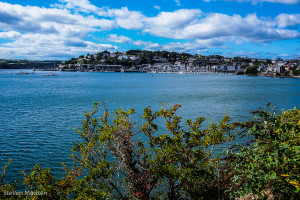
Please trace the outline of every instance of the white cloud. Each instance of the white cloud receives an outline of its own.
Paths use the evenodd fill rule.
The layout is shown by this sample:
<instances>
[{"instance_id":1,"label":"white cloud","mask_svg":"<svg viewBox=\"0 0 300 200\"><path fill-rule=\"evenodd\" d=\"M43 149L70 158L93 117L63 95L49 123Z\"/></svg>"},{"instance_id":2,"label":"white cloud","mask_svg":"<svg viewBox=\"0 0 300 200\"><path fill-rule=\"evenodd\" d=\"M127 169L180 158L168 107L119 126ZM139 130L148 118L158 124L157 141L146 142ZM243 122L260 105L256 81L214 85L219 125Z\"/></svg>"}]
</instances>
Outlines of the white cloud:
<instances>
[{"instance_id":1,"label":"white cloud","mask_svg":"<svg viewBox=\"0 0 300 200\"><path fill-rule=\"evenodd\" d=\"M156 17L148 18L147 21L153 29L159 27L179 28L185 26L191 23L199 17L201 16L202 11L198 9L180 9L182 10L177 10L173 12L160 12Z\"/></svg>"},{"instance_id":2,"label":"white cloud","mask_svg":"<svg viewBox=\"0 0 300 200\"><path fill-rule=\"evenodd\" d=\"M86 37L89 33L102 30L110 30L119 27L130 30L140 30L144 33L150 34L154 36L177 39L208 39L222 37L235 37L246 41L261 42L268 42L278 40L299 38L299 31L286 29L285 27L299 25L299 14L293 15L281 14L275 19L260 19L255 14L251 14L244 17L237 15L232 16L219 13L213 13L205 14L199 9L182 9L171 12L161 12L157 15L153 17L147 17L138 11L131 11L126 7L119 9L107 9L107 18L97 18L93 16L83 16L79 14L71 14L67 9L51 9L28 6L14 5L0 2L0 23L2 31L14 31L28 33L39 33L60 35L62 37L69 37L82 38ZM83 6L79 1L75 1L69 6ZM86 9L95 10L93 7L87 6ZM71 1L64 0L66 3ZM123 40L126 38L118 38Z\"/></svg>"},{"instance_id":3,"label":"white cloud","mask_svg":"<svg viewBox=\"0 0 300 200\"><path fill-rule=\"evenodd\" d=\"M300 14L281 14L277 16L276 19L278 23L278 27L282 28L289 27L289 26L293 27L300 24Z\"/></svg>"},{"instance_id":4,"label":"white cloud","mask_svg":"<svg viewBox=\"0 0 300 200\"><path fill-rule=\"evenodd\" d=\"M0 46L0 53L1 57L8 58L13 58L17 55L21 57L26 57L29 59L67 59L72 56L77 56L86 53L96 53L103 50L116 50L119 48L110 44L100 44L88 41L84 41L79 39L75 39L61 38L54 35L36 34L24 34L14 41L10 43L5 43Z\"/></svg>"},{"instance_id":5,"label":"white cloud","mask_svg":"<svg viewBox=\"0 0 300 200\"><path fill-rule=\"evenodd\" d=\"M160 6L155 5L154 8L158 10L162 9L160 7Z\"/></svg>"},{"instance_id":6,"label":"white cloud","mask_svg":"<svg viewBox=\"0 0 300 200\"><path fill-rule=\"evenodd\" d=\"M158 43L154 43L149 41L146 42L141 40L136 40L138 41L134 41L133 44L140 46L143 46L145 50L152 50L160 48L160 45Z\"/></svg>"},{"instance_id":7,"label":"white cloud","mask_svg":"<svg viewBox=\"0 0 300 200\"><path fill-rule=\"evenodd\" d=\"M109 38L108 40L112 42L119 43L128 43L133 42L131 41L133 40L128 37L122 35L118 36L117 34L111 34L110 33Z\"/></svg>"},{"instance_id":8,"label":"white cloud","mask_svg":"<svg viewBox=\"0 0 300 200\"><path fill-rule=\"evenodd\" d=\"M108 16L113 17L118 25L123 28L132 30L136 30L144 28L144 24L146 17L138 11L129 11L127 7L123 7L120 9L109 9L108 12Z\"/></svg>"},{"instance_id":9,"label":"white cloud","mask_svg":"<svg viewBox=\"0 0 300 200\"><path fill-rule=\"evenodd\" d=\"M104 19L98 19L92 16L85 17L81 15L77 14L71 14L68 10L62 9L53 9L41 8L33 6L28 6L14 5L0 2L0 23L2 31L10 31L10 30L22 32L41 33L47 33L54 34L65 33L69 31L81 32L81 36L88 32L93 31L97 29L101 29L106 30L114 28L116 25L115 21ZM72 33L66 33L70 35Z\"/></svg>"},{"instance_id":10,"label":"white cloud","mask_svg":"<svg viewBox=\"0 0 300 200\"><path fill-rule=\"evenodd\" d=\"M82 12L86 12L88 13L92 12L96 12L100 9L99 8L93 5L87 0L59 0L60 2L65 3L66 3L65 7L69 9L74 9Z\"/></svg>"},{"instance_id":11,"label":"white cloud","mask_svg":"<svg viewBox=\"0 0 300 200\"><path fill-rule=\"evenodd\" d=\"M1 57L9 57L17 55L27 57L33 59L49 58L54 53L64 55L69 57L86 52L97 52L102 49L115 49L118 47L108 44L99 44L82 40L91 33L96 31L107 30L117 27L116 21L112 20L97 18L93 16L85 16L78 14L73 14L69 11L65 9L51 8L42 8L34 6L26 6L16 5L0 2L0 32L0 37L13 40L14 41L0 45L0 52Z\"/></svg>"},{"instance_id":12,"label":"white cloud","mask_svg":"<svg viewBox=\"0 0 300 200\"><path fill-rule=\"evenodd\" d=\"M114 29L119 29L136 30L138 35L141 33L159 37L175 39L174 42L162 45L150 41L146 42L141 40L135 41L123 35L118 35L108 32L108 40L117 43L132 43L136 45L141 46L145 49L159 49L185 51L203 51L209 48L228 48L228 42L239 45L245 42L266 43L278 40L282 40L300 38L299 30L294 28L300 24L300 14L281 14L274 18L260 18L255 14L250 14L245 17L236 14L230 15L219 13L204 13L199 9L182 9L171 12L160 12L155 16L149 17L138 11L129 10L126 6L119 9L99 8L93 5L87 0L82 1L60 0L65 4L51 8L42 8L34 6L23 6L0 2L0 38L13 40L13 42L4 44L0 44L0 52L3 56L12 53L16 55L29 55L32 57L42 57L53 52L60 53L63 55L72 55L81 54L87 51L91 53L100 51L104 49L117 49L118 47L107 44L98 44L85 40L93 33L99 31L108 31ZM297 0L287 0L286 2L293 3ZM267 0L270 1L275 2L275 0Z\"/></svg>"},{"instance_id":13,"label":"white cloud","mask_svg":"<svg viewBox=\"0 0 300 200\"><path fill-rule=\"evenodd\" d=\"M0 32L0 38L7 39L16 39L21 36L21 33L14 31L10 31L6 32Z\"/></svg>"},{"instance_id":14,"label":"white cloud","mask_svg":"<svg viewBox=\"0 0 300 200\"><path fill-rule=\"evenodd\" d=\"M196 15L191 15L195 17L186 18L190 20L183 21L177 20L180 25L169 23L167 16L166 21L161 24L155 21L147 20L151 22L147 26L143 31L144 33L148 33L155 36L177 39L206 39L222 37L235 37L240 38L246 41L259 42L269 42L279 40L300 38L300 33L295 30L276 28L277 24L277 20L260 19L254 14L250 14L243 18L239 15L230 16L225 14L215 13L211 13L196 19ZM181 12L177 12L177 14L181 14ZM163 17L159 20L163 21ZM176 11L172 14L175 15Z\"/></svg>"}]
</instances>

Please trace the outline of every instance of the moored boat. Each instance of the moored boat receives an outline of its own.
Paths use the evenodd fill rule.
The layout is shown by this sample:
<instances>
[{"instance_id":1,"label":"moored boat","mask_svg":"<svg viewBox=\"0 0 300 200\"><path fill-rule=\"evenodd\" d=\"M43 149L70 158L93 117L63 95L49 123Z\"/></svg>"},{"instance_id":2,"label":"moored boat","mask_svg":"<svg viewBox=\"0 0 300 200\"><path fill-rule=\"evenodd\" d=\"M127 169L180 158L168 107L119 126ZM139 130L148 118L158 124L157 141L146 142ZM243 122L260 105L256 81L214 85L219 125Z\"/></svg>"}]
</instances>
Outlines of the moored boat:
<instances>
[{"instance_id":1,"label":"moored boat","mask_svg":"<svg viewBox=\"0 0 300 200\"><path fill-rule=\"evenodd\" d=\"M40 76L57 76L57 74L51 72L48 74L43 74Z\"/></svg>"}]
</instances>

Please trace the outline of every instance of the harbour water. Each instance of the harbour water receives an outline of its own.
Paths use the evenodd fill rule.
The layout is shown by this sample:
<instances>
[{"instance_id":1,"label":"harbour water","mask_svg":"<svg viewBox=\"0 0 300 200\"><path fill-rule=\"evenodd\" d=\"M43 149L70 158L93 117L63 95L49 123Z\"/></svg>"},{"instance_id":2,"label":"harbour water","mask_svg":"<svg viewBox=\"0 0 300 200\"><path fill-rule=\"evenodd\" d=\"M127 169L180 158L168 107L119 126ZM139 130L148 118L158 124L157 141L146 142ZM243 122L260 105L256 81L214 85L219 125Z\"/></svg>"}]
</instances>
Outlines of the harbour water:
<instances>
[{"instance_id":1,"label":"harbour water","mask_svg":"<svg viewBox=\"0 0 300 200\"><path fill-rule=\"evenodd\" d=\"M7 173L9 179L21 178L21 170L29 171L35 164L39 164L43 167L50 168L55 175L60 175L62 171L61 162L70 163L70 150L74 141L78 141L79 137L74 131L73 126L80 127L80 122L84 119L83 113L90 110L96 101L105 102L110 111L120 108L127 109L134 107L138 114L142 114L144 108L150 106L155 110L159 109L162 103L173 105L178 104L183 105L178 114L184 117L194 119L200 116L204 116L215 121L220 120L228 107L227 113L231 116L233 121L240 121L251 118L249 111L265 107L268 101L277 106L277 110L300 107L300 79L259 77L212 74L169 74L129 73L55 72L58 76L42 76L45 72L36 72L32 74L16 75L21 70L4 70L0 76L0 168L12 157L13 160L8 169Z\"/></svg>"}]
</instances>

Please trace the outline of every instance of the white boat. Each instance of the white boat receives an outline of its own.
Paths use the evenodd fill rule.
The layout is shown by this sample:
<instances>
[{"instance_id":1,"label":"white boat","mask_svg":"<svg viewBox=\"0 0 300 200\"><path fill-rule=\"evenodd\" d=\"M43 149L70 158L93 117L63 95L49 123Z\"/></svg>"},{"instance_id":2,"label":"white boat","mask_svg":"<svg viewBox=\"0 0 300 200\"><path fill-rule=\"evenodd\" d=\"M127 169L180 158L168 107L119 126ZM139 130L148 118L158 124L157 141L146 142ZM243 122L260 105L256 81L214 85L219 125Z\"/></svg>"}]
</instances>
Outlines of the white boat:
<instances>
[{"instance_id":1,"label":"white boat","mask_svg":"<svg viewBox=\"0 0 300 200\"><path fill-rule=\"evenodd\" d=\"M40 76L57 76L57 74L51 72L48 74L43 74Z\"/></svg>"}]
</instances>

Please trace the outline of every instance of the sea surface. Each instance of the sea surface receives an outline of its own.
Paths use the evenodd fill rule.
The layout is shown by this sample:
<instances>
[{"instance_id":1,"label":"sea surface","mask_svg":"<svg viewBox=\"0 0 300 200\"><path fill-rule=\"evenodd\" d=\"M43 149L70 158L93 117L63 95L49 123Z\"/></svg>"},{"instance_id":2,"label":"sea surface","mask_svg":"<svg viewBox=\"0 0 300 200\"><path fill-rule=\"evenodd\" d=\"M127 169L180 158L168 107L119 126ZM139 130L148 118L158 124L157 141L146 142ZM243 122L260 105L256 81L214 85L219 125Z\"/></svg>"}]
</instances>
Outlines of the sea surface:
<instances>
[{"instance_id":1,"label":"sea surface","mask_svg":"<svg viewBox=\"0 0 300 200\"><path fill-rule=\"evenodd\" d=\"M178 113L185 119L203 116L207 118L207 123L211 120L215 122L221 120L227 109L227 114L231 116L233 121L242 121L246 119L251 119L250 111L265 107L270 101L278 111L282 109L289 109L300 106L300 79L286 78L279 78L210 74L175 74L125 73L70 72L55 72L58 76L41 76L49 72L35 72L35 74L17 75L21 70L2 70L0 77L0 164L1 172L4 165L9 159L13 159L7 171L8 179L22 178L21 170L29 171L35 164L39 164L43 167L50 168L55 175L59 176L63 174L61 163L71 164L69 156L74 141L80 141L80 136L74 132L74 126L80 127L84 112L90 110L95 102L105 102L110 111L121 108L126 109L135 108L138 114L142 115L144 107L151 106L154 111L160 109L162 102L165 106L177 104L182 105Z\"/></svg>"}]
</instances>

